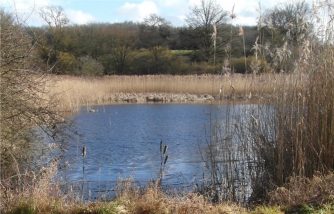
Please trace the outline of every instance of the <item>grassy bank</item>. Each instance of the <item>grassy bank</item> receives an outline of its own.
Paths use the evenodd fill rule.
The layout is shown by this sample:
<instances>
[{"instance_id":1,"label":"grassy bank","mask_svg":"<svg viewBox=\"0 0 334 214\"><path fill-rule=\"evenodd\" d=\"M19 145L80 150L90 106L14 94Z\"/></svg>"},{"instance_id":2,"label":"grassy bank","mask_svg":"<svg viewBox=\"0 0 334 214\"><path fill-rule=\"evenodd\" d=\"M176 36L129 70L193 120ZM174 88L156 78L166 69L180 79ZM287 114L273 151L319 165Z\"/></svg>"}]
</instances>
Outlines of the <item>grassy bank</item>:
<instances>
[{"instance_id":1,"label":"grassy bank","mask_svg":"<svg viewBox=\"0 0 334 214\"><path fill-rule=\"evenodd\" d=\"M103 104L114 103L113 95L121 93L127 93L134 94L145 93L152 94L156 93L179 94L212 95L217 99L221 98L226 100L231 99L238 99L255 98L259 99L269 97L280 88L293 84L296 76L292 74L287 75L283 74L244 75L207 75L203 76L193 75L183 76L161 75L135 76L110 76L91 78L67 76L51 76L51 81L49 86L50 96L59 96L59 109L67 111L76 111L81 105Z\"/></svg>"},{"instance_id":2,"label":"grassy bank","mask_svg":"<svg viewBox=\"0 0 334 214\"><path fill-rule=\"evenodd\" d=\"M50 179L46 177L42 179L34 186L27 188L19 194L12 194L10 198L2 198L1 210L5 213L19 213L36 214L43 213L94 214L114 214L123 213L134 214L155 213L160 214L165 213L220 214L234 213L247 214L258 214L309 213L330 214L334 212L334 200L333 195L334 187L333 183L334 173L323 176L315 176L311 179L300 178L298 177L292 178L285 186L278 188L270 193L271 197L270 203L246 207L230 202L226 202L217 204L209 202L206 198L201 195L194 193L190 193L181 196L176 195L172 196L165 194L153 185L144 190L141 190L135 186L133 180L124 180L119 182L116 188L117 192L117 196L114 200L106 202L101 201L95 202L83 202L74 195L70 193L66 195L61 194L58 186L50 183ZM4 193L9 194L9 192Z\"/></svg>"}]
</instances>

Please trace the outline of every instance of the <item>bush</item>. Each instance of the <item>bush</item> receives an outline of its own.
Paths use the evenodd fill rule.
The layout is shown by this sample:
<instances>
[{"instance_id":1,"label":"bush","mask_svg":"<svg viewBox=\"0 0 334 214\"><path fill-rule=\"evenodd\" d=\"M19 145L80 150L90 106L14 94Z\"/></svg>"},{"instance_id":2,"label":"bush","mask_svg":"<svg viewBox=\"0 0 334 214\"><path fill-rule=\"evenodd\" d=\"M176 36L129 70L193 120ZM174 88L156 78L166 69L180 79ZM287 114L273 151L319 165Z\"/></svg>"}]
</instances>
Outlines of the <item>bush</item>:
<instances>
[{"instance_id":1,"label":"bush","mask_svg":"<svg viewBox=\"0 0 334 214\"><path fill-rule=\"evenodd\" d=\"M205 62L200 62L202 63L192 63L189 68L187 72L189 74L219 74L221 71L221 65L217 65L215 66L209 63Z\"/></svg>"},{"instance_id":2,"label":"bush","mask_svg":"<svg viewBox=\"0 0 334 214\"><path fill-rule=\"evenodd\" d=\"M142 50L132 52L130 59L130 67L127 74L180 74L187 71L188 67L182 58L176 56L169 50L165 48L157 46L149 50L145 49L140 49Z\"/></svg>"},{"instance_id":3,"label":"bush","mask_svg":"<svg viewBox=\"0 0 334 214\"><path fill-rule=\"evenodd\" d=\"M215 66L207 62L195 62L191 63L189 59L182 54L192 54L188 51L184 51L180 52L173 50L172 51L161 47L156 47L150 50L144 49L132 52L130 58L130 65L128 70L126 74L137 74L141 75L150 74L176 74L180 75L191 74L211 74L220 73L221 69L221 65L217 65Z\"/></svg>"},{"instance_id":4,"label":"bush","mask_svg":"<svg viewBox=\"0 0 334 214\"><path fill-rule=\"evenodd\" d=\"M89 56L84 56L86 57L81 57L79 58L80 64L80 75L86 75L90 76L103 75L104 71L104 69L103 65L96 60L92 58Z\"/></svg>"},{"instance_id":5,"label":"bush","mask_svg":"<svg viewBox=\"0 0 334 214\"><path fill-rule=\"evenodd\" d=\"M126 74L148 74L152 72L150 69L151 58L150 57L148 50L144 49L143 50L135 51L132 52L130 56L130 66Z\"/></svg>"},{"instance_id":6,"label":"bush","mask_svg":"<svg viewBox=\"0 0 334 214\"><path fill-rule=\"evenodd\" d=\"M243 57L239 58L232 58L230 62L230 64L231 68L234 73L246 73L245 64L245 58ZM247 67L247 72L251 71L250 70L250 59L248 58L246 59Z\"/></svg>"},{"instance_id":7,"label":"bush","mask_svg":"<svg viewBox=\"0 0 334 214\"><path fill-rule=\"evenodd\" d=\"M207 56L203 51L197 50L195 51L193 51L191 55L191 61L196 62L200 62L207 61L208 57Z\"/></svg>"},{"instance_id":8,"label":"bush","mask_svg":"<svg viewBox=\"0 0 334 214\"><path fill-rule=\"evenodd\" d=\"M71 54L66 52L59 52L58 56L59 66L60 73L70 74L74 72L74 71L78 69L78 62L74 55Z\"/></svg>"},{"instance_id":9,"label":"bush","mask_svg":"<svg viewBox=\"0 0 334 214\"><path fill-rule=\"evenodd\" d=\"M180 56L189 57L192 55L194 51L192 50L171 50L171 53L176 56Z\"/></svg>"},{"instance_id":10,"label":"bush","mask_svg":"<svg viewBox=\"0 0 334 214\"><path fill-rule=\"evenodd\" d=\"M104 74L115 74L115 71L113 67L113 59L111 54L101 55L98 59L97 58L98 62L99 62L103 65L104 69Z\"/></svg>"},{"instance_id":11,"label":"bush","mask_svg":"<svg viewBox=\"0 0 334 214\"><path fill-rule=\"evenodd\" d=\"M0 167L1 187L3 187L5 179L14 183L10 188L20 188L22 184L21 180L21 174L23 174L23 168L27 170L24 164L31 154L27 151L31 146L33 142L28 138L33 134L29 131L34 127L40 127L52 137L55 125L61 118L53 111L55 101L48 97L47 87L48 81L41 68L34 48L36 44L32 43L25 30L25 26L17 22L13 15L7 13L0 9L0 27L1 31L0 38L1 43L0 54L0 123L1 127L0 136Z\"/></svg>"},{"instance_id":12,"label":"bush","mask_svg":"<svg viewBox=\"0 0 334 214\"><path fill-rule=\"evenodd\" d=\"M270 69L269 65L267 63L264 59L260 59L256 60L255 57L248 57L246 58L247 70L245 68L245 58L243 57L239 57L241 58L232 58L230 62L232 71L233 71L236 73L260 73L265 73L269 71Z\"/></svg>"}]
</instances>

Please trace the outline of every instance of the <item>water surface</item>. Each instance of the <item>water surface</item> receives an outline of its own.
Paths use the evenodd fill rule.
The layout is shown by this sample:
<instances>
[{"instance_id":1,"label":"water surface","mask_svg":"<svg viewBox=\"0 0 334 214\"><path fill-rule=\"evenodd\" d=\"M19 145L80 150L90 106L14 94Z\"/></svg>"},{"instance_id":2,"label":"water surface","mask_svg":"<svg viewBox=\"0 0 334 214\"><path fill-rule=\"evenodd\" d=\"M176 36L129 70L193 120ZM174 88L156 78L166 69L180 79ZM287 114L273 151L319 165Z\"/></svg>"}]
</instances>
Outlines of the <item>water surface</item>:
<instances>
[{"instance_id":1,"label":"water surface","mask_svg":"<svg viewBox=\"0 0 334 214\"><path fill-rule=\"evenodd\" d=\"M125 104L118 105L94 106L95 112L92 112L85 108L71 118L79 135L72 138L67 144L62 158L64 165L59 173L59 178L64 182L71 184L79 183L85 181L84 191L89 192L90 197L96 197L100 194L108 194L115 189L115 183L118 179L131 177L140 185L144 185L151 180L158 178L160 166L160 141L168 145L168 159L165 170L163 184L175 188L185 187L191 189L196 183L200 183L206 168L203 160L204 150L210 138L210 125L217 121L222 123L226 122L226 118L233 111L234 117L244 117L245 112L251 112L255 105L243 105L235 106L223 105L155 104ZM82 147L86 147L86 158L82 157Z\"/></svg>"}]
</instances>

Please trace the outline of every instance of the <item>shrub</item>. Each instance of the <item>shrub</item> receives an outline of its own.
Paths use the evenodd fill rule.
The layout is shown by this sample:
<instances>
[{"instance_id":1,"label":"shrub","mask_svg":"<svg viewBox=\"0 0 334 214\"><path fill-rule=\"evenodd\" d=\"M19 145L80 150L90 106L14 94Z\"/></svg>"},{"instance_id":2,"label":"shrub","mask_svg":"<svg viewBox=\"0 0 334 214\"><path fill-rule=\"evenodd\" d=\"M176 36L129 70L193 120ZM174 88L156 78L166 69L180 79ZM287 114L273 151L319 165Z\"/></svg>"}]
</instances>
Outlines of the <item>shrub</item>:
<instances>
[{"instance_id":1,"label":"shrub","mask_svg":"<svg viewBox=\"0 0 334 214\"><path fill-rule=\"evenodd\" d=\"M59 52L58 57L59 67L60 73L70 74L74 72L74 71L78 69L78 62L74 55L71 54L66 52Z\"/></svg>"},{"instance_id":2,"label":"shrub","mask_svg":"<svg viewBox=\"0 0 334 214\"><path fill-rule=\"evenodd\" d=\"M193 53L195 51L191 50L171 50L171 53L176 56L190 57Z\"/></svg>"},{"instance_id":3,"label":"shrub","mask_svg":"<svg viewBox=\"0 0 334 214\"><path fill-rule=\"evenodd\" d=\"M257 74L262 73L268 73L266 72L270 71L270 67L268 63L267 63L265 59L257 59L256 61L256 58L252 56L253 57L248 57L246 58L247 70L245 68L245 58L243 57L237 58L233 58L230 60L230 64L231 68L234 73L253 73Z\"/></svg>"},{"instance_id":4,"label":"shrub","mask_svg":"<svg viewBox=\"0 0 334 214\"><path fill-rule=\"evenodd\" d=\"M162 47L158 46L150 49L151 50L143 49L136 51L132 52L130 59L130 67L127 74L181 74L188 71L189 67L181 57L176 56L169 50Z\"/></svg>"},{"instance_id":5,"label":"shrub","mask_svg":"<svg viewBox=\"0 0 334 214\"><path fill-rule=\"evenodd\" d=\"M104 74L115 74L115 70L113 65L113 59L111 54L107 54L100 56L97 60L103 65L104 69Z\"/></svg>"},{"instance_id":6,"label":"shrub","mask_svg":"<svg viewBox=\"0 0 334 214\"><path fill-rule=\"evenodd\" d=\"M25 30L24 26L20 23L10 14L8 14L0 9L0 27L1 31L0 38L1 43L0 54L0 122L1 127L0 136L0 149L1 187L5 184L2 182L6 179L16 183L9 188L20 188L22 184L21 181L21 168L29 155L27 149L31 146L31 142L28 138L31 134L28 130L32 127L41 127L51 136L54 132L55 123L61 119L53 110L54 104L51 98L47 99L46 96L48 92L46 86L48 82L46 77L39 67L39 62L36 62L36 53L34 48L36 44L31 42Z\"/></svg>"},{"instance_id":7,"label":"shrub","mask_svg":"<svg viewBox=\"0 0 334 214\"><path fill-rule=\"evenodd\" d=\"M192 63L189 67L187 72L190 74L217 74L221 72L221 67L222 66L218 65L215 66L209 63L205 62L200 62L202 63Z\"/></svg>"},{"instance_id":8,"label":"shrub","mask_svg":"<svg viewBox=\"0 0 334 214\"><path fill-rule=\"evenodd\" d=\"M80 64L80 75L86 75L90 76L103 75L104 69L103 65L96 60L88 56L84 56L86 57L81 57L79 58Z\"/></svg>"},{"instance_id":9,"label":"shrub","mask_svg":"<svg viewBox=\"0 0 334 214\"><path fill-rule=\"evenodd\" d=\"M130 66L128 70L125 74L149 74L154 71L152 71L151 72L150 67L151 59L149 53L146 49L142 49L142 50L132 52L130 58Z\"/></svg>"}]
</instances>

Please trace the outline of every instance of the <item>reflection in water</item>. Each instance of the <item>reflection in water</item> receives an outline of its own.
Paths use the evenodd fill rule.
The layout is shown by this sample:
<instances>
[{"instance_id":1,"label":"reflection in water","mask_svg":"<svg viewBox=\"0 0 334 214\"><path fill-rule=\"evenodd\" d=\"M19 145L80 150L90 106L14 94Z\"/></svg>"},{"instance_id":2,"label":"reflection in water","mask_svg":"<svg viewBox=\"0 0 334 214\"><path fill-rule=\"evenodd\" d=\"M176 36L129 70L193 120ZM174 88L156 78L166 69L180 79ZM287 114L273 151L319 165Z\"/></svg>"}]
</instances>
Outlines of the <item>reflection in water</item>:
<instances>
[{"instance_id":1,"label":"reflection in water","mask_svg":"<svg viewBox=\"0 0 334 214\"><path fill-rule=\"evenodd\" d=\"M103 194L112 195L117 179L132 177L140 186L159 176L160 162L159 146L161 140L168 145L168 153L169 157L166 166L163 184L173 188L181 188L192 189L196 184L201 183L211 174L206 171L208 164L202 160L211 142L212 124L223 124L227 122L231 124L240 123L240 118L250 118L250 112L254 111L256 105L245 105L233 106L233 113L230 112L232 108L227 105L222 106L214 105L151 104L147 105L119 105L95 106L96 112L93 113L84 108L72 118L74 124L79 135L73 137L67 145L61 161L66 162L66 167L62 167L58 174L60 181L71 185L85 191L85 197L95 198ZM85 144L87 154L84 161L85 172L83 176L82 148ZM232 135L233 143L238 143L238 139ZM85 187L80 186L84 177Z\"/></svg>"}]
</instances>

